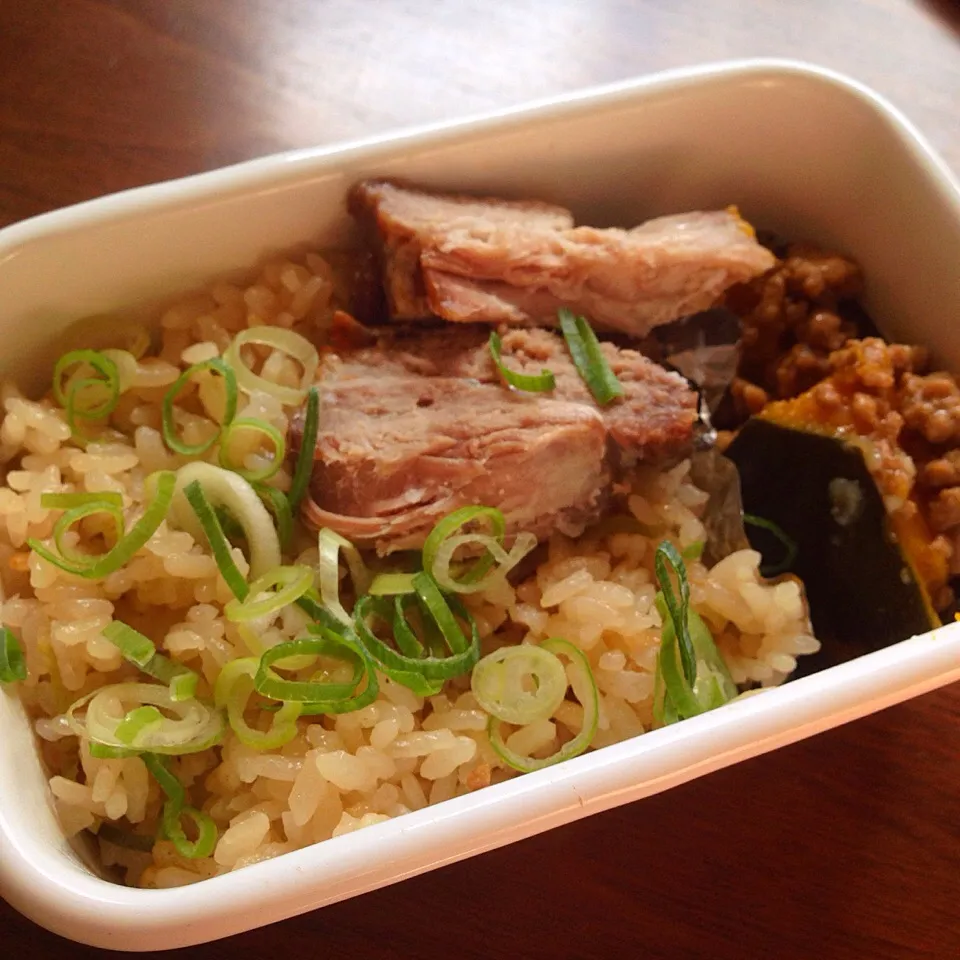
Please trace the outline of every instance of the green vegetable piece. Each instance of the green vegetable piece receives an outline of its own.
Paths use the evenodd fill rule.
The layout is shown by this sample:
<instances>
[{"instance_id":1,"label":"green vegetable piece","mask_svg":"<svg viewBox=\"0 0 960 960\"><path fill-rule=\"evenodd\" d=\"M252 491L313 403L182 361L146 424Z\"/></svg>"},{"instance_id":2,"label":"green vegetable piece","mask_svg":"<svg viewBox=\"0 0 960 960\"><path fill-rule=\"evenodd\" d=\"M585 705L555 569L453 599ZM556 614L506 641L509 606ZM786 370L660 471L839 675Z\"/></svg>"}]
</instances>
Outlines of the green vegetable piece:
<instances>
[{"instance_id":1,"label":"green vegetable piece","mask_svg":"<svg viewBox=\"0 0 960 960\"><path fill-rule=\"evenodd\" d=\"M511 386L519 390L529 392L549 392L555 388L555 375L548 369L543 369L541 373L536 375L524 374L509 370L502 361L502 341L498 331L491 331L489 341L489 349L494 363L502 379Z\"/></svg>"},{"instance_id":2,"label":"green vegetable piece","mask_svg":"<svg viewBox=\"0 0 960 960\"><path fill-rule=\"evenodd\" d=\"M162 816L162 832L173 844L179 855L192 859L208 858L213 852L218 838L218 831L210 816L185 804L186 795L183 786L171 771L162 757L151 753L143 753L142 758L149 771L157 780L168 798L164 806ZM185 816L193 821L197 832L197 839L191 842L186 836L181 820Z\"/></svg>"},{"instance_id":3,"label":"green vegetable piece","mask_svg":"<svg viewBox=\"0 0 960 960\"><path fill-rule=\"evenodd\" d=\"M234 370L220 358L216 357L193 365L187 368L170 387L164 395L162 403L162 433L164 441L170 449L182 455L197 456L209 450L233 420L237 410L238 392L236 377ZM213 370L224 378L226 390L226 406L223 422L208 439L197 444L186 444L177 435L174 419L174 403L179 393L195 374L204 370Z\"/></svg>"},{"instance_id":4,"label":"green vegetable piece","mask_svg":"<svg viewBox=\"0 0 960 960\"><path fill-rule=\"evenodd\" d=\"M25 680L27 676L27 670L26 663L22 648L17 638L8 627L1 627L0 632L0 683L9 684Z\"/></svg>"},{"instance_id":5,"label":"green vegetable piece","mask_svg":"<svg viewBox=\"0 0 960 960\"><path fill-rule=\"evenodd\" d=\"M603 406L624 395L624 389L607 362L595 333L584 317L576 317L569 309L561 308L558 313L561 329L568 346L574 365L597 402Z\"/></svg>"},{"instance_id":6,"label":"green vegetable piece","mask_svg":"<svg viewBox=\"0 0 960 960\"><path fill-rule=\"evenodd\" d=\"M549 638L540 644L541 649L558 656L565 656L569 661L570 683L577 698L583 707L584 715L583 725L575 737L562 746L557 752L547 758L536 758L523 756L510 749L503 740L500 720L492 714L488 722L488 734L492 749L511 767L525 773L541 769L580 755L587 750L596 733L599 717L599 694L589 661L581 650L568 641L560 638Z\"/></svg>"},{"instance_id":7,"label":"green vegetable piece","mask_svg":"<svg viewBox=\"0 0 960 960\"><path fill-rule=\"evenodd\" d=\"M313 467L319 424L320 395L317 386L312 386L307 393L302 436L288 498L291 511L296 512L308 486Z\"/></svg>"}]
</instances>

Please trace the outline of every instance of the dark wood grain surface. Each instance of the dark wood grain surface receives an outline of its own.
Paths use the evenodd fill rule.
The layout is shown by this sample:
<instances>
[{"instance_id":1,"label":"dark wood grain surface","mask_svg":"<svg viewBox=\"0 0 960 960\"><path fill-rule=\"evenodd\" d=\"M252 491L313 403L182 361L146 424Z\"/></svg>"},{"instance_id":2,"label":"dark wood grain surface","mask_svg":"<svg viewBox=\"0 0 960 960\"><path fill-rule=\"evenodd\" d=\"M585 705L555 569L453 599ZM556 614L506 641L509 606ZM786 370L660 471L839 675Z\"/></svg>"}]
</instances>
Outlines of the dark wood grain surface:
<instances>
[{"instance_id":1,"label":"dark wood grain surface","mask_svg":"<svg viewBox=\"0 0 960 960\"><path fill-rule=\"evenodd\" d=\"M748 54L794 56L839 69L873 85L907 113L955 168L960 171L960 7L948 0L507 0L0 0L0 225L123 188L193 173L285 148L318 144L510 104L667 67ZM183 957L511 958L704 957L720 960L760 957L853 960L960 956L960 688L953 687L661 795L363 897L259 931L184 952ZM0 903L0 951L24 959L101 954L43 932Z\"/></svg>"}]
</instances>

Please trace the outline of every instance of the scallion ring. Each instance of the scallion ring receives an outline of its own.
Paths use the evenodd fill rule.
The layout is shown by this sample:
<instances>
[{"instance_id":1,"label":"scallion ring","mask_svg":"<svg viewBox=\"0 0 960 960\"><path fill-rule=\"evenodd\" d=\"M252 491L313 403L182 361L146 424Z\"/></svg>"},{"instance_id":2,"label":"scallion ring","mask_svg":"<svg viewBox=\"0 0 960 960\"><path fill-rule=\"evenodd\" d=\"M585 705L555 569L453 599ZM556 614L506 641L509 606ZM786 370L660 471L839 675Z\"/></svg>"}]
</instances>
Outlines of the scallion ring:
<instances>
[{"instance_id":1,"label":"scallion ring","mask_svg":"<svg viewBox=\"0 0 960 960\"><path fill-rule=\"evenodd\" d=\"M215 514L217 508L225 508L242 527L249 552L250 576L255 579L281 565L281 549L277 531L269 512L251 484L235 473L202 461L194 461L180 468L176 475L176 492L171 509L171 519L176 525L190 533L197 542L208 542L222 572L236 567L230 554L230 550ZM194 503L187 499L186 489L196 483L206 507L199 507L206 520L201 520ZM246 596L245 590L232 582L231 589L235 586ZM211 533L217 541L217 548L210 539ZM199 504L200 500L195 492L192 499ZM214 519L211 524L208 514Z\"/></svg>"},{"instance_id":2,"label":"scallion ring","mask_svg":"<svg viewBox=\"0 0 960 960\"><path fill-rule=\"evenodd\" d=\"M96 492L75 492L59 493L49 492L41 494L40 505L46 509L61 509L66 510L94 503L105 503L119 508L123 508L123 496L119 493L112 491L100 491Z\"/></svg>"},{"instance_id":3,"label":"scallion ring","mask_svg":"<svg viewBox=\"0 0 960 960\"><path fill-rule=\"evenodd\" d=\"M114 730L114 735L116 739L129 746L146 735L148 731L159 729L163 723L164 717L154 705L144 705L133 709L127 713Z\"/></svg>"},{"instance_id":4,"label":"scallion ring","mask_svg":"<svg viewBox=\"0 0 960 960\"><path fill-rule=\"evenodd\" d=\"M212 554L222 578L236 598L242 601L248 596L249 587L232 556L231 547L225 536L215 512L206 498L201 481L194 480L185 487L183 491L185 498L194 512L203 530L204 536L210 547Z\"/></svg>"},{"instance_id":5,"label":"scallion ring","mask_svg":"<svg viewBox=\"0 0 960 960\"><path fill-rule=\"evenodd\" d=\"M224 728L222 715L215 709L195 699L175 701L166 686L133 682L107 685L79 699L65 712L66 721L77 735L111 748L178 755L199 752L213 746L222 739ZM130 743L123 742L116 735L117 728L129 711L118 717L112 709L117 702L129 704L130 708L151 705L167 712L160 724L144 727ZM85 715L82 720L76 714L85 708Z\"/></svg>"},{"instance_id":6,"label":"scallion ring","mask_svg":"<svg viewBox=\"0 0 960 960\"><path fill-rule=\"evenodd\" d=\"M580 731L556 752L545 758L535 758L521 755L510 749L503 740L501 729L501 721L492 715L488 722L488 734L491 746L495 753L512 768L524 773L538 770L580 755L587 750L596 733L599 717L599 696L589 661L581 650L568 641L558 638L550 638L540 642L540 647L548 653L566 657L569 662L567 671L572 689L583 710L583 721Z\"/></svg>"},{"instance_id":7,"label":"scallion ring","mask_svg":"<svg viewBox=\"0 0 960 960\"><path fill-rule=\"evenodd\" d=\"M358 600L354 612L354 620L361 643L387 674L403 682L399 675L416 674L429 681L443 680L470 671L479 658L479 634L474 620L456 597L445 598L427 574L419 573L415 579L417 597L424 614L436 620L446 649L442 651L434 649L415 654L406 653L396 649L376 635L370 621L378 619L389 624L392 619L384 608L384 598L374 597L368 594ZM470 632L469 640L464 634L456 618L467 622Z\"/></svg>"},{"instance_id":8,"label":"scallion ring","mask_svg":"<svg viewBox=\"0 0 960 960\"><path fill-rule=\"evenodd\" d=\"M296 405L302 402L309 387L313 382L319 363L318 351L306 338L286 328L273 326L257 326L244 329L234 337L224 354L224 358L234 370L240 388L249 393L259 390L269 394L285 405ZM301 385L297 388L282 386L254 373L244 362L241 353L242 347L249 344L263 346L286 354L298 362L302 368Z\"/></svg>"},{"instance_id":9,"label":"scallion ring","mask_svg":"<svg viewBox=\"0 0 960 960\"><path fill-rule=\"evenodd\" d=\"M485 522L489 525L489 532L496 542L502 545L506 530L506 523L502 512L496 508L483 506L467 506L452 512L438 522L425 540L422 551L423 569L432 575L441 547L446 540L456 534L469 524ZM470 566L457 582L460 587L467 586L480 580L487 572L496 560L487 552ZM444 589L452 590L447 584Z\"/></svg>"},{"instance_id":10,"label":"scallion ring","mask_svg":"<svg viewBox=\"0 0 960 960\"><path fill-rule=\"evenodd\" d=\"M674 624L668 612L664 595L658 592L655 603L663 618L660 649L657 657L653 711L656 722L661 726L694 716L722 705L737 696L737 688L706 624L691 607L687 612L687 622L696 659L696 677L692 685L688 683L679 661L679 653Z\"/></svg>"},{"instance_id":11,"label":"scallion ring","mask_svg":"<svg viewBox=\"0 0 960 960\"><path fill-rule=\"evenodd\" d=\"M108 415L115 409L120 393L119 373L116 364L97 350L74 350L63 355L57 362L53 371L52 390L57 403L66 410L72 406L74 415L89 419L99 419ZM95 386L106 390L107 399L99 405L89 406L79 405L80 393ZM85 366L90 368L101 377L78 376ZM64 383L64 375L74 367L79 367L68 377Z\"/></svg>"},{"instance_id":12,"label":"scallion ring","mask_svg":"<svg viewBox=\"0 0 960 960\"><path fill-rule=\"evenodd\" d=\"M278 567L249 584L249 591L245 600L235 599L225 605L224 614L229 621L240 623L277 614L285 607L293 603L311 587L314 574L310 568L302 565Z\"/></svg>"},{"instance_id":13,"label":"scallion ring","mask_svg":"<svg viewBox=\"0 0 960 960\"><path fill-rule=\"evenodd\" d=\"M281 549L286 549L290 544L293 533L293 515L288 497L280 490L264 483L253 482L251 486L272 515L274 520Z\"/></svg>"},{"instance_id":14,"label":"scallion ring","mask_svg":"<svg viewBox=\"0 0 960 960\"><path fill-rule=\"evenodd\" d=\"M189 668L170 659L158 651L151 640L122 621L113 621L102 632L102 636L119 649L123 658L134 664L144 673L168 685L171 698L175 703L192 699L195 695L199 682L199 675Z\"/></svg>"},{"instance_id":15,"label":"scallion ring","mask_svg":"<svg viewBox=\"0 0 960 960\"><path fill-rule=\"evenodd\" d=\"M687 683L691 688L696 678L696 656L690 635L689 620L690 591L684 562L678 550L669 540L663 540L656 549L654 560L654 569L676 636L683 673ZM668 570L669 566L677 578L679 597L674 593L673 585Z\"/></svg>"},{"instance_id":16,"label":"scallion ring","mask_svg":"<svg viewBox=\"0 0 960 960\"><path fill-rule=\"evenodd\" d=\"M347 700L355 695L367 672L367 661L345 636L320 625L313 625L307 635L271 647L261 656L254 682L258 692L271 699L309 703L324 701ZM273 666L284 659L305 654L330 657L347 665L353 671L346 681L314 680L303 681L287 679L277 674Z\"/></svg>"},{"instance_id":17,"label":"scallion ring","mask_svg":"<svg viewBox=\"0 0 960 960\"><path fill-rule=\"evenodd\" d=\"M67 572L91 579L100 579L120 569L140 550L153 535L166 516L173 498L176 476L172 471L160 471L148 477L147 487L152 490L152 497L145 510L138 520L106 554L92 558L90 563L72 561L53 551L40 541L33 539L27 541L30 548L50 563Z\"/></svg>"},{"instance_id":18,"label":"scallion ring","mask_svg":"<svg viewBox=\"0 0 960 960\"><path fill-rule=\"evenodd\" d=\"M252 483L269 479L277 473L284 460L286 449L284 436L271 424L259 418L240 418L234 420L225 427L221 435L218 461L221 467L237 473ZM251 470L232 460L231 445L242 431L262 434L273 448L269 463L263 469Z\"/></svg>"},{"instance_id":19,"label":"scallion ring","mask_svg":"<svg viewBox=\"0 0 960 960\"><path fill-rule=\"evenodd\" d=\"M164 442L173 451L186 456L197 456L207 451L216 441L223 431L233 420L236 412L238 396L236 375L231 366L218 357L189 366L168 389L162 400L162 431ZM224 380L226 392L226 406L222 422L209 438L197 444L187 444L178 437L174 417L174 403L181 390L192 379L195 374L204 370L216 371Z\"/></svg>"},{"instance_id":20,"label":"scallion ring","mask_svg":"<svg viewBox=\"0 0 960 960\"><path fill-rule=\"evenodd\" d=\"M690 543L681 551L681 555L684 560L697 561L701 559L706 545L704 540L698 540Z\"/></svg>"},{"instance_id":21,"label":"scallion ring","mask_svg":"<svg viewBox=\"0 0 960 960\"><path fill-rule=\"evenodd\" d=\"M162 832L173 844L179 854L190 859L202 859L210 856L215 849L218 837L216 825L209 815L186 804L186 790L161 757L146 753L142 758L148 770L159 783L167 797L162 814ZM181 820L185 816L192 820L196 829L197 837L193 842L186 837Z\"/></svg>"},{"instance_id":22,"label":"scallion ring","mask_svg":"<svg viewBox=\"0 0 960 960\"><path fill-rule=\"evenodd\" d=\"M339 557L341 549L346 559L357 596L365 593L370 582L370 574L358 549L346 539L328 528L322 528L318 534L319 557L319 581L321 601L334 616L346 626L352 626L352 618L342 604L339 594Z\"/></svg>"},{"instance_id":23,"label":"scallion ring","mask_svg":"<svg viewBox=\"0 0 960 960\"><path fill-rule=\"evenodd\" d=\"M4 626L0 630L0 683L9 684L25 680L27 676L27 669L23 650L17 638L9 628Z\"/></svg>"},{"instance_id":24,"label":"scallion ring","mask_svg":"<svg viewBox=\"0 0 960 960\"><path fill-rule=\"evenodd\" d=\"M318 388L314 386L309 389L306 396L303 427L298 454L288 496L290 508L295 512L307 490L313 469L319 425L319 414L320 398Z\"/></svg>"},{"instance_id":25,"label":"scallion ring","mask_svg":"<svg viewBox=\"0 0 960 960\"><path fill-rule=\"evenodd\" d=\"M283 746L295 738L298 732L296 722L301 713L301 704L293 701L285 702L273 716L270 728L264 732L250 726L245 719L244 714L251 695L255 692L254 679L260 662L255 656L233 660L224 665L217 679L214 690L215 701L218 707L227 711L228 721L237 738L246 746L260 750L273 750Z\"/></svg>"},{"instance_id":26,"label":"scallion ring","mask_svg":"<svg viewBox=\"0 0 960 960\"><path fill-rule=\"evenodd\" d=\"M55 545L60 556L70 563L85 566L93 566L103 557L107 556L110 552L92 556L75 550L66 543L66 536L74 524L88 517L104 513L113 521L115 532L114 546L122 541L124 536L124 517L121 509L113 503L102 500L95 500L67 510L55 522L52 534Z\"/></svg>"},{"instance_id":27,"label":"scallion ring","mask_svg":"<svg viewBox=\"0 0 960 960\"><path fill-rule=\"evenodd\" d=\"M388 596L414 593L413 579L416 574L410 573L379 573L374 576L367 591L371 596Z\"/></svg>"},{"instance_id":28,"label":"scallion ring","mask_svg":"<svg viewBox=\"0 0 960 960\"><path fill-rule=\"evenodd\" d=\"M575 366L596 401L603 406L624 395L624 389L607 362L595 333L585 318L576 316L568 309L562 308L557 312L561 328Z\"/></svg>"},{"instance_id":29,"label":"scallion ring","mask_svg":"<svg viewBox=\"0 0 960 960\"><path fill-rule=\"evenodd\" d=\"M524 374L509 370L502 361L502 339L496 330L490 332L489 343L489 349L495 366L502 379L511 386L519 390L529 392L548 392L555 388L555 375L548 369L544 368L540 374Z\"/></svg>"},{"instance_id":30,"label":"scallion ring","mask_svg":"<svg viewBox=\"0 0 960 960\"><path fill-rule=\"evenodd\" d=\"M557 656L541 646L526 643L518 646L502 647L480 660L473 669L471 688L480 706L499 720L516 725L525 725L551 716L564 700L568 682L563 665Z\"/></svg>"},{"instance_id":31,"label":"scallion ring","mask_svg":"<svg viewBox=\"0 0 960 960\"><path fill-rule=\"evenodd\" d=\"M537 537L531 533L525 531L517 534L509 552L492 536L476 533L461 534L449 537L443 541L436 553L430 571L439 586L446 591L463 594L483 591L502 579L528 554L537 546ZM467 575L458 578L451 568L455 554L464 547L469 548L479 547L485 551L486 558L493 561L494 566L478 579L473 576L476 566L469 570Z\"/></svg>"}]
</instances>

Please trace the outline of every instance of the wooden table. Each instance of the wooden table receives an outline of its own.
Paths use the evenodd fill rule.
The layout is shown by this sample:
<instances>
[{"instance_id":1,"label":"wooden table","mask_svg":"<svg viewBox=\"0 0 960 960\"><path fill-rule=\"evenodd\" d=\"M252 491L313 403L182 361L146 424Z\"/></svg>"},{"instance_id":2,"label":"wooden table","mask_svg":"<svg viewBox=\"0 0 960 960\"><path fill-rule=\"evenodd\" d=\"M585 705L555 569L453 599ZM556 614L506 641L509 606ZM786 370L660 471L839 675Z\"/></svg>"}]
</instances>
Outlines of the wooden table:
<instances>
[{"instance_id":1,"label":"wooden table","mask_svg":"<svg viewBox=\"0 0 960 960\"><path fill-rule=\"evenodd\" d=\"M278 150L327 142L496 107L671 66L745 55L782 55L808 59L852 74L883 92L914 119L956 171L960 166L960 6L944 0L509 0L0 0L0 225L119 189L184 175ZM661 795L323 911L182 954L195 957L516 958L669 957L754 958L949 958L960 956L960 687L953 687ZM92 956L98 951L68 945L0 905L0 946L17 957Z\"/></svg>"}]
</instances>

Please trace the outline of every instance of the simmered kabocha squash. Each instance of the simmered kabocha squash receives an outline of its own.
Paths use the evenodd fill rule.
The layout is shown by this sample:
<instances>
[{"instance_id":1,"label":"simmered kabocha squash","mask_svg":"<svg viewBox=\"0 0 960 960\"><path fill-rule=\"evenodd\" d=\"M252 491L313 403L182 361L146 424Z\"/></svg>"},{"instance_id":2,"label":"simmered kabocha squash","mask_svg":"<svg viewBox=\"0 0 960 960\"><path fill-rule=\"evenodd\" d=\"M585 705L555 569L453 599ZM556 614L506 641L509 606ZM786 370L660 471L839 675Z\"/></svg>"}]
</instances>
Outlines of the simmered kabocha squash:
<instances>
[{"instance_id":1,"label":"simmered kabocha squash","mask_svg":"<svg viewBox=\"0 0 960 960\"><path fill-rule=\"evenodd\" d=\"M810 673L926 631L941 623L930 600L929 584L945 578L928 546L932 538L919 511L909 509L890 514L876 479L867 465L871 441L829 424L802 421L803 399L770 405L745 424L725 453L739 468L744 512L775 524L797 547L788 567L805 585L816 635L822 642L821 652L801 663L801 673ZM784 545L763 528L748 524L749 539L771 565L778 565L783 557Z\"/></svg>"}]
</instances>

